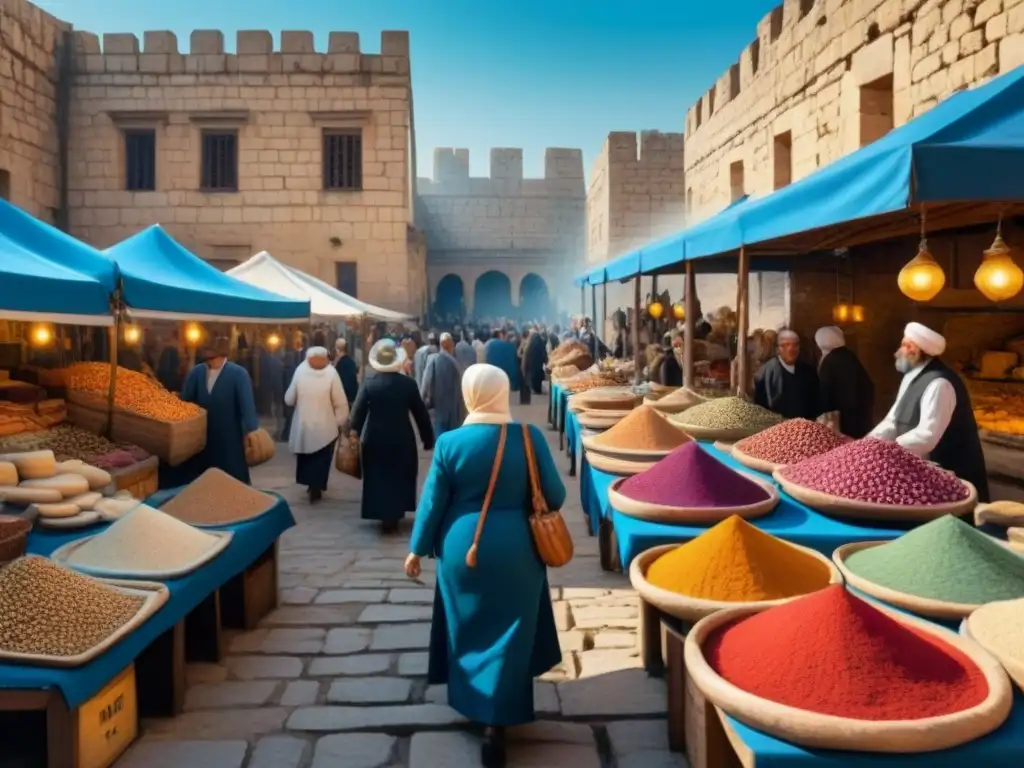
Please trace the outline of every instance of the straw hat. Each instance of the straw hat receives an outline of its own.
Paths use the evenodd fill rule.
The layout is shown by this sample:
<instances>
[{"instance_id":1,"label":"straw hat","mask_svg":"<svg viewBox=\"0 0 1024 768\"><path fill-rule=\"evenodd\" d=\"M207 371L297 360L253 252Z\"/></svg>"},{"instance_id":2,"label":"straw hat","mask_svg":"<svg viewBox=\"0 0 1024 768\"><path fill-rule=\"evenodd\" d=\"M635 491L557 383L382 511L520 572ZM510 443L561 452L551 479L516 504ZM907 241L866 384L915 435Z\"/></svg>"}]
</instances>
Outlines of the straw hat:
<instances>
[{"instance_id":1,"label":"straw hat","mask_svg":"<svg viewBox=\"0 0 1024 768\"><path fill-rule=\"evenodd\" d=\"M376 371L382 373L400 372L407 358L405 350L387 338L374 344L369 353L369 364Z\"/></svg>"}]
</instances>

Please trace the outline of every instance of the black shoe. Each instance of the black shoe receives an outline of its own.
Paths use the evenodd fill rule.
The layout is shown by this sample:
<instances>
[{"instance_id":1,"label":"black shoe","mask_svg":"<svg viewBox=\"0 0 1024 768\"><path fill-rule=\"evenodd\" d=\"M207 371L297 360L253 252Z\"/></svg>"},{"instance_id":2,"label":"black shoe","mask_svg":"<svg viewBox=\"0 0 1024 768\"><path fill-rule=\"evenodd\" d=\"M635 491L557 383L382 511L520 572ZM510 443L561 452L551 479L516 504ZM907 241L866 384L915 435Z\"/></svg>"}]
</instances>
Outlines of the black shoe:
<instances>
[{"instance_id":1,"label":"black shoe","mask_svg":"<svg viewBox=\"0 0 1024 768\"><path fill-rule=\"evenodd\" d=\"M398 521L383 521L381 524L381 530L382 534L388 535L396 533L398 530Z\"/></svg>"},{"instance_id":2,"label":"black shoe","mask_svg":"<svg viewBox=\"0 0 1024 768\"><path fill-rule=\"evenodd\" d=\"M481 749L481 758L484 768L505 768L507 756L505 738L505 729L500 727L488 727L485 731L483 743Z\"/></svg>"}]
</instances>

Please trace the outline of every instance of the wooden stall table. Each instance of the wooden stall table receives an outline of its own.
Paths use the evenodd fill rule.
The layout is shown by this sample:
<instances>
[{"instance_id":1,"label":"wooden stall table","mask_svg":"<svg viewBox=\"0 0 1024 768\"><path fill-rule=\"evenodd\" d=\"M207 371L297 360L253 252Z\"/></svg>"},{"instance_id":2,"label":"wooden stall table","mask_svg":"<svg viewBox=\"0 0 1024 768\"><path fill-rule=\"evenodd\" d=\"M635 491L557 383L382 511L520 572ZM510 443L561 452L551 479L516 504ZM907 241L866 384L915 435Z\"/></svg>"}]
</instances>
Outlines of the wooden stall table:
<instances>
[{"instance_id":1,"label":"wooden stall table","mask_svg":"<svg viewBox=\"0 0 1024 768\"><path fill-rule=\"evenodd\" d=\"M264 617L278 606L278 545L276 541L264 551L254 563L224 585L220 591L220 610L223 627L250 630L255 628Z\"/></svg>"}]
</instances>

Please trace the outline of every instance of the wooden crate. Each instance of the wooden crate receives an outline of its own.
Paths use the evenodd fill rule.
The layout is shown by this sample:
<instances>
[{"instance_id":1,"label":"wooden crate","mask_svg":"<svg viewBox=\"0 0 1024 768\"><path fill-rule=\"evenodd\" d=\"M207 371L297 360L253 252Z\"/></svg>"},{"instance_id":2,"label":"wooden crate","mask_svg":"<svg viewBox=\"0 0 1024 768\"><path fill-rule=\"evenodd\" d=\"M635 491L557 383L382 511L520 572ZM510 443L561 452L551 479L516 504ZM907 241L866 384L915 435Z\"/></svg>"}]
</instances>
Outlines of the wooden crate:
<instances>
[{"instance_id":1,"label":"wooden crate","mask_svg":"<svg viewBox=\"0 0 1024 768\"><path fill-rule=\"evenodd\" d=\"M137 499L144 500L158 491L159 458L153 457L121 469L115 469L110 472L116 491L128 491Z\"/></svg>"},{"instance_id":2,"label":"wooden crate","mask_svg":"<svg viewBox=\"0 0 1024 768\"><path fill-rule=\"evenodd\" d=\"M277 606L278 594L278 544L276 540L255 562L244 571L224 584L220 591L220 608L223 624L226 628L253 630L264 617Z\"/></svg>"},{"instance_id":3,"label":"wooden crate","mask_svg":"<svg viewBox=\"0 0 1024 768\"><path fill-rule=\"evenodd\" d=\"M755 768L755 756L729 725L723 712L705 699L693 683L687 679L686 692L686 716L685 725L687 758L690 768Z\"/></svg>"},{"instance_id":4,"label":"wooden crate","mask_svg":"<svg viewBox=\"0 0 1024 768\"><path fill-rule=\"evenodd\" d=\"M200 416L181 422L163 422L118 410L113 415L112 437L115 441L131 443L158 457L172 467L180 464L201 452L206 446L207 416L204 411Z\"/></svg>"},{"instance_id":5,"label":"wooden crate","mask_svg":"<svg viewBox=\"0 0 1024 768\"><path fill-rule=\"evenodd\" d=\"M102 434L106 426L107 420L107 415L105 411L90 405L69 401L67 405L67 420L72 424L94 434Z\"/></svg>"}]
</instances>

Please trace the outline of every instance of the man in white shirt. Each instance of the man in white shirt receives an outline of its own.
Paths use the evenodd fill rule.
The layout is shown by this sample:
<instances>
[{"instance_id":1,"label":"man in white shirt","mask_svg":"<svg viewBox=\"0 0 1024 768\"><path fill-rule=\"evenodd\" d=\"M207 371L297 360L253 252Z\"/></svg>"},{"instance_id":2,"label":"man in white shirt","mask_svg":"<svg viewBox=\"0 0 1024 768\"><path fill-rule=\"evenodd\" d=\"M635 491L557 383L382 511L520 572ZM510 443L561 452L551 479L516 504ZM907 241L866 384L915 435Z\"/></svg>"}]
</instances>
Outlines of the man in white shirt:
<instances>
[{"instance_id":1,"label":"man in white shirt","mask_svg":"<svg viewBox=\"0 0 1024 768\"><path fill-rule=\"evenodd\" d=\"M945 350L946 341L940 334L919 323L913 322L906 326L902 343L895 355L897 370L904 374L895 403L881 423L868 436L893 441L920 457L931 460L965 480L974 484L982 501L988 501L987 474L977 426L967 390L959 376L939 359Z\"/></svg>"}]
</instances>

